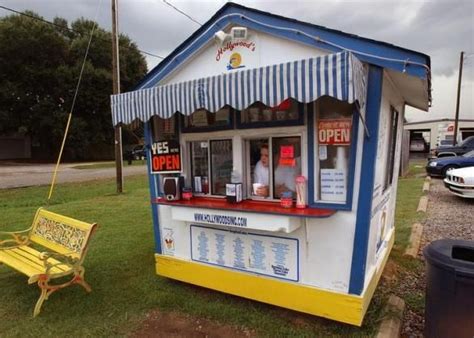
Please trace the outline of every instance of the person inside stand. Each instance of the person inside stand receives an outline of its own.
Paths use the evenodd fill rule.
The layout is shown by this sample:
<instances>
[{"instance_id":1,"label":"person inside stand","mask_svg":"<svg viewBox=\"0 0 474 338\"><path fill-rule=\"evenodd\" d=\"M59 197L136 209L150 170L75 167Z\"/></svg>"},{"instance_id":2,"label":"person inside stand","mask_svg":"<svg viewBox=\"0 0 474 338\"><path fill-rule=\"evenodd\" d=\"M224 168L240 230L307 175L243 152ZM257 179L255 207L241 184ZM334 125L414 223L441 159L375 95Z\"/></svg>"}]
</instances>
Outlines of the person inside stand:
<instances>
[{"instance_id":1,"label":"person inside stand","mask_svg":"<svg viewBox=\"0 0 474 338\"><path fill-rule=\"evenodd\" d=\"M262 144L260 148L260 159L257 163L254 170L254 178L253 183L257 185L256 189L254 189L254 194L261 197L268 197L269 193L269 153L268 144Z\"/></svg>"}]
</instances>

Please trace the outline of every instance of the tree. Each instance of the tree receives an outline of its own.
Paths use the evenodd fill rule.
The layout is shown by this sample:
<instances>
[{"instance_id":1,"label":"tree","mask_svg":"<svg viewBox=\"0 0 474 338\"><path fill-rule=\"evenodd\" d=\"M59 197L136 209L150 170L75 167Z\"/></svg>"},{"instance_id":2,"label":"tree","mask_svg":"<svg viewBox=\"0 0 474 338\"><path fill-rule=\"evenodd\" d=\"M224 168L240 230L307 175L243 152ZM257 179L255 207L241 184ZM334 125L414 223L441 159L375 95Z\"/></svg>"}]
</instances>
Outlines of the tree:
<instances>
[{"instance_id":1,"label":"tree","mask_svg":"<svg viewBox=\"0 0 474 338\"><path fill-rule=\"evenodd\" d=\"M31 137L35 152L38 156L50 159L56 159L61 142L91 30L95 23L85 19L75 20L70 27L64 18L55 18L54 23L65 28L60 28L28 17L13 15L0 19L0 88L0 134L13 133L25 134ZM111 34L98 26L94 33L84 71L82 81L77 98L65 151L65 159L90 159L98 155L98 149L106 149L111 157L113 153L113 129L110 113L110 97L112 93L111 56ZM146 63L136 46L127 36L121 35L119 41L120 46L121 86L123 91L130 90L147 72ZM36 14L28 11L29 15L41 18Z\"/></svg>"}]
</instances>

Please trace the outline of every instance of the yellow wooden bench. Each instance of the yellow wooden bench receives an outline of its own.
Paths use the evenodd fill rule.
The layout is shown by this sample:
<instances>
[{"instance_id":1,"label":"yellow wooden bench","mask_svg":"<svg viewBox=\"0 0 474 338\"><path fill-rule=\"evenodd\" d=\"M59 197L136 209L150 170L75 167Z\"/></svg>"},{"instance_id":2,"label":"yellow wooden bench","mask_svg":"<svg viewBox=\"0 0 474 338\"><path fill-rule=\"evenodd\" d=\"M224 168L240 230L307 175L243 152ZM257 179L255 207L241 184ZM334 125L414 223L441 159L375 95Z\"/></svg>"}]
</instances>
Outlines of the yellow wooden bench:
<instances>
[{"instance_id":1,"label":"yellow wooden bench","mask_svg":"<svg viewBox=\"0 0 474 338\"><path fill-rule=\"evenodd\" d=\"M73 284L79 284L88 292L92 291L89 285L84 279L84 268L82 264L87 252L89 241L97 226L96 224L90 224L71 218L67 217L39 208L36 214L31 227L27 230L16 232L0 232L0 262L20 272L29 277L28 284L37 283L40 289L41 293L34 310L34 318L40 313L43 302L54 292ZM56 279L56 283L51 282Z\"/></svg>"}]
</instances>

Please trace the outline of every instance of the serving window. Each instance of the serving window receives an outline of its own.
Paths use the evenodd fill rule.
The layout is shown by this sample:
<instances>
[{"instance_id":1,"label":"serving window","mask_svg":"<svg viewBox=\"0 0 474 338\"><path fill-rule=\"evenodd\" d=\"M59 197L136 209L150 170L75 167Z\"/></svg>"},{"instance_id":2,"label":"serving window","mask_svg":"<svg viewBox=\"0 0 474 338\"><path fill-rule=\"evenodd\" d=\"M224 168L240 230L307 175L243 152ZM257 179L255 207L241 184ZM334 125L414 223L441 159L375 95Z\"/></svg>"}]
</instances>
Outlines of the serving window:
<instances>
[{"instance_id":1,"label":"serving window","mask_svg":"<svg viewBox=\"0 0 474 338\"><path fill-rule=\"evenodd\" d=\"M224 140L212 140L194 141L189 143L191 170L191 181L195 194L224 196L226 191L226 184L230 183L233 166L232 139Z\"/></svg>"},{"instance_id":2,"label":"serving window","mask_svg":"<svg viewBox=\"0 0 474 338\"><path fill-rule=\"evenodd\" d=\"M246 170L247 174L247 195L253 198L260 199L280 199L282 194L286 192L290 193L295 198L295 185L296 177L301 175L301 136L277 137L271 137L251 139L246 141L247 166Z\"/></svg>"}]
</instances>

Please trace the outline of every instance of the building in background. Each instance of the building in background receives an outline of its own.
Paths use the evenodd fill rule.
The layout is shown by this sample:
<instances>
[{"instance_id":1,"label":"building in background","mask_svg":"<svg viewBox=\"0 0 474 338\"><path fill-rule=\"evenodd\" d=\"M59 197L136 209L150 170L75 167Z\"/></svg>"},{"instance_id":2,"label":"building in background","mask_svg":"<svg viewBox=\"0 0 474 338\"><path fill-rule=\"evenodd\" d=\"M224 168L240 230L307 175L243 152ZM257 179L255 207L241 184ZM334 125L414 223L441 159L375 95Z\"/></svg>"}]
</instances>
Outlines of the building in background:
<instances>
[{"instance_id":1,"label":"building in background","mask_svg":"<svg viewBox=\"0 0 474 338\"><path fill-rule=\"evenodd\" d=\"M409 149L403 149L411 153L428 154L432 148L433 149L441 145L452 145L454 136L454 119L443 119L429 120L405 123L403 129L409 132ZM468 137L474 135L474 119L460 119L458 125L458 142L463 140Z\"/></svg>"}]
</instances>

